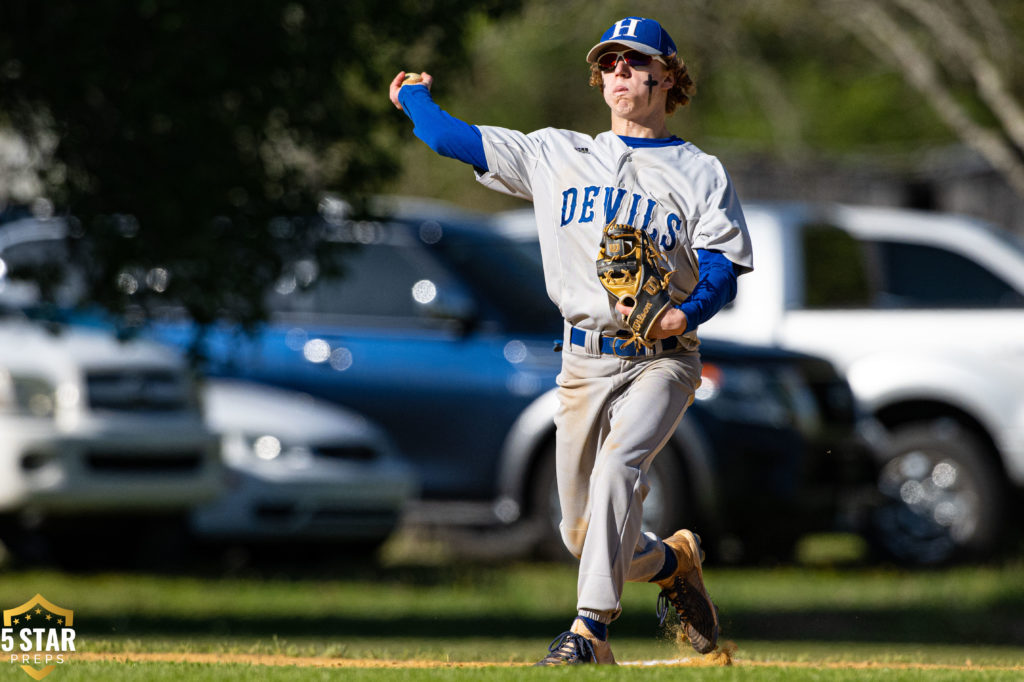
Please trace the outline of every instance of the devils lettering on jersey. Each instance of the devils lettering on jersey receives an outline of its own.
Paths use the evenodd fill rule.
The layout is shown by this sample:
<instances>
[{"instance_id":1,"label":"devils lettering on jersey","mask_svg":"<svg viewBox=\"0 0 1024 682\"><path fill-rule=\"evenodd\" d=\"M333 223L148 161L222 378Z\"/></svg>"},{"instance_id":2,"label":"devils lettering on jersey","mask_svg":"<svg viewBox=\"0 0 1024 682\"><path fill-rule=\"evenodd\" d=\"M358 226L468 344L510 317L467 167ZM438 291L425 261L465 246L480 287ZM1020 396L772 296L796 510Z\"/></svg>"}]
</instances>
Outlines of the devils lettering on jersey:
<instances>
[{"instance_id":1,"label":"devils lettering on jersey","mask_svg":"<svg viewBox=\"0 0 1024 682\"><path fill-rule=\"evenodd\" d=\"M603 210L602 219L599 223L600 229L612 221L637 227L645 230L663 251L670 251L678 245L678 235L683 224L682 219L674 213L668 213L663 225L652 225L655 211L658 205L657 201L632 192L628 203L624 208L624 201L628 192L625 188L587 186L585 187L570 187L562 192L561 227L567 227L570 223L581 224L594 223L597 216L596 201L603 192Z\"/></svg>"}]
</instances>

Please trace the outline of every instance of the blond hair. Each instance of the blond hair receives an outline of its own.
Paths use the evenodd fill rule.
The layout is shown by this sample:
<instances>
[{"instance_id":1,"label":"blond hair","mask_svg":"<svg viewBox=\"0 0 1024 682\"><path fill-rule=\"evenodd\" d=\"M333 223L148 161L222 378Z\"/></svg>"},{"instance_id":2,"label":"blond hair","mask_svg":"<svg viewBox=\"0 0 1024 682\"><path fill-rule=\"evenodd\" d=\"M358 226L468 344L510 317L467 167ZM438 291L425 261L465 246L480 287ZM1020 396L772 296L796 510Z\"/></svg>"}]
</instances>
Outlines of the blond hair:
<instances>
[{"instance_id":1,"label":"blond hair","mask_svg":"<svg viewBox=\"0 0 1024 682\"><path fill-rule=\"evenodd\" d=\"M667 94L665 106L666 114L672 114L678 106L686 106L690 100L696 93L696 86L688 71L686 64L676 55L663 57L667 65L667 69L674 77L674 84ZM596 63L591 63L590 68L590 74L589 85L603 90L603 82L602 73Z\"/></svg>"}]
</instances>

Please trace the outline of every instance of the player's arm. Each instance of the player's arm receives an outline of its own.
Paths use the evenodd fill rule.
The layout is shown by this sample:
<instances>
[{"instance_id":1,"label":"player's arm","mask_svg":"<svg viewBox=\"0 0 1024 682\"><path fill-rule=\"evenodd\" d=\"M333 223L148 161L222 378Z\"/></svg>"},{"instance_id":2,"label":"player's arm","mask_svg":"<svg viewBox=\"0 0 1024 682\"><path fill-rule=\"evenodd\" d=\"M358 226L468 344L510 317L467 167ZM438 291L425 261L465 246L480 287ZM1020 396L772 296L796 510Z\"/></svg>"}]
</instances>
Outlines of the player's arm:
<instances>
[{"instance_id":1,"label":"player's arm","mask_svg":"<svg viewBox=\"0 0 1024 682\"><path fill-rule=\"evenodd\" d=\"M653 327L651 337L657 339L666 338L691 331L710 318L735 298L737 286L737 266L719 252L702 249L697 249L699 273L698 283L685 301L666 311ZM617 304L616 308L620 313L628 314L629 309Z\"/></svg>"},{"instance_id":2,"label":"player's arm","mask_svg":"<svg viewBox=\"0 0 1024 682\"><path fill-rule=\"evenodd\" d=\"M401 82L406 74L401 71L392 82L390 91L391 99L395 106L406 113L415 125L414 134L439 154L471 165L482 173L488 170L481 134L478 128L454 117L444 111L432 100L430 89L433 79L426 73L422 74L423 79L420 83L402 86Z\"/></svg>"},{"instance_id":3,"label":"player's arm","mask_svg":"<svg viewBox=\"0 0 1024 682\"><path fill-rule=\"evenodd\" d=\"M689 332L708 320L735 298L737 290L738 267L720 252L702 249L698 249L699 279L693 290L686 300L675 307L685 315L685 328L678 333Z\"/></svg>"}]
</instances>

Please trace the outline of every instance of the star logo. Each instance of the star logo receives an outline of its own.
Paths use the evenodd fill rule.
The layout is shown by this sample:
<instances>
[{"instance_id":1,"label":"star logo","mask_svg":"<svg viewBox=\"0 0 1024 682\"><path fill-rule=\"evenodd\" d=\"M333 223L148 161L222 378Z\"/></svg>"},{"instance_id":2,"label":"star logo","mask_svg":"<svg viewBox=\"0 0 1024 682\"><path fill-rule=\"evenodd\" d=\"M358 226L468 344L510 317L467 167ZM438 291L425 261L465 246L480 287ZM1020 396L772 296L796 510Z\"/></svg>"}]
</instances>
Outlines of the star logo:
<instances>
[{"instance_id":1,"label":"star logo","mask_svg":"<svg viewBox=\"0 0 1024 682\"><path fill-rule=\"evenodd\" d=\"M66 654L75 651L74 612L51 602L40 594L36 594L33 598L17 607L3 610L3 628L0 632L0 645L5 655L10 655L10 663L18 664L32 679L41 680L55 670L57 665L66 662Z\"/></svg>"}]
</instances>

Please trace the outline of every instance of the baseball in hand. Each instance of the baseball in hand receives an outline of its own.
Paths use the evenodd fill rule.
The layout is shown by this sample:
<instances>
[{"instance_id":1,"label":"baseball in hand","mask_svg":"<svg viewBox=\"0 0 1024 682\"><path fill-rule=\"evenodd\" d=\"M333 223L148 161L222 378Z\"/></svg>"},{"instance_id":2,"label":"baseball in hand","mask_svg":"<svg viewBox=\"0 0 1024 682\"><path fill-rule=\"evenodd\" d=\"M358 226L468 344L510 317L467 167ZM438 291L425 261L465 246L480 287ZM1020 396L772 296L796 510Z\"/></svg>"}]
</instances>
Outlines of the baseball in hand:
<instances>
[{"instance_id":1,"label":"baseball in hand","mask_svg":"<svg viewBox=\"0 0 1024 682\"><path fill-rule=\"evenodd\" d=\"M408 73L402 81L402 85L409 85L419 83L423 81L421 74L417 73Z\"/></svg>"}]
</instances>

